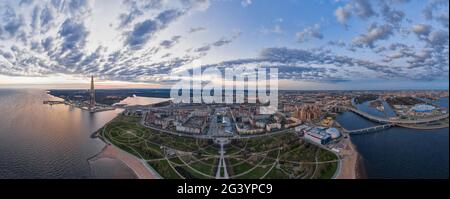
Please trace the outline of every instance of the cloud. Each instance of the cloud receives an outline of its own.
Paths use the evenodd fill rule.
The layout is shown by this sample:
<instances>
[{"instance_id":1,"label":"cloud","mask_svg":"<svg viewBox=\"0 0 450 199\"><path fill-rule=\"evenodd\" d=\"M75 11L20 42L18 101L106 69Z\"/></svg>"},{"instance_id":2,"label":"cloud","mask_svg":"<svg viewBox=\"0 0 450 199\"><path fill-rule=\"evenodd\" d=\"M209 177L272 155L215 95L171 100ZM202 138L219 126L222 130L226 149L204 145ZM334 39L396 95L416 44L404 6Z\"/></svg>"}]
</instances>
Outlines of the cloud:
<instances>
[{"instance_id":1,"label":"cloud","mask_svg":"<svg viewBox=\"0 0 450 199\"><path fill-rule=\"evenodd\" d=\"M315 25L305 28L303 31L296 33L297 41L302 43L303 42L308 41L310 38L323 39L323 35L320 30L320 24L313 24Z\"/></svg>"},{"instance_id":2,"label":"cloud","mask_svg":"<svg viewBox=\"0 0 450 199\"><path fill-rule=\"evenodd\" d=\"M100 43L93 43L91 35L91 21L93 5L92 1L73 0L59 1L46 1L22 2L22 7L18 7L19 2L2 2L0 9L0 74L19 76L40 76L60 74L85 75L95 74L102 78L111 80L150 81L155 76L163 74L168 75L173 68L179 67L195 59L197 55L178 55L172 59L168 53L162 56L166 61L161 62L154 59L160 48L156 47L142 48L160 31L167 28L174 21L194 9L205 9L209 2L204 0L199 1L189 0L182 0L178 3L162 4L164 8L154 10L150 1L125 0L124 2L138 5L139 9L147 11L152 10L155 14L146 14L138 16L127 22L125 26L113 30L124 40L118 43L118 50L110 49ZM162 47L170 48L179 41L182 35L177 35L166 41L161 42ZM119 17L110 23L114 27L123 22ZM118 10L117 16L126 12ZM224 46L227 40L222 40ZM20 43L15 41L20 39Z\"/></svg>"},{"instance_id":3,"label":"cloud","mask_svg":"<svg viewBox=\"0 0 450 199\"><path fill-rule=\"evenodd\" d=\"M167 53L162 56L160 57L163 58L167 58L171 56L171 53Z\"/></svg>"},{"instance_id":4,"label":"cloud","mask_svg":"<svg viewBox=\"0 0 450 199\"><path fill-rule=\"evenodd\" d=\"M431 25L425 24L417 24L412 26L411 31L417 35L418 37L423 39L423 38L428 36L428 35L431 31L432 28Z\"/></svg>"},{"instance_id":5,"label":"cloud","mask_svg":"<svg viewBox=\"0 0 450 199\"><path fill-rule=\"evenodd\" d=\"M210 50L211 48L212 47L208 44L209 45L205 45L201 47L194 49L194 52L206 52Z\"/></svg>"},{"instance_id":6,"label":"cloud","mask_svg":"<svg viewBox=\"0 0 450 199\"><path fill-rule=\"evenodd\" d=\"M136 18L142 15L143 15L143 13L142 11L137 9L138 8L132 8L132 10L128 13L123 13L119 15L119 19L120 21L118 27L118 28L122 28L128 25L133 22Z\"/></svg>"},{"instance_id":7,"label":"cloud","mask_svg":"<svg viewBox=\"0 0 450 199\"><path fill-rule=\"evenodd\" d=\"M32 17L31 26L33 29L36 29L36 27L38 24L39 16L40 12L40 8L41 7L37 6L33 9L32 13Z\"/></svg>"},{"instance_id":8,"label":"cloud","mask_svg":"<svg viewBox=\"0 0 450 199\"><path fill-rule=\"evenodd\" d=\"M449 36L448 32L446 32L442 30L437 30L439 31L434 31L429 34L428 37L428 43L433 47L440 48L447 47L448 49L448 42Z\"/></svg>"},{"instance_id":9,"label":"cloud","mask_svg":"<svg viewBox=\"0 0 450 199\"><path fill-rule=\"evenodd\" d=\"M223 37L220 39L212 43L208 44L206 44L198 48L192 49L195 51L193 52L205 53L211 50L213 46L214 47L219 47L230 44L231 43L241 35L241 32L237 31L239 32L235 32L233 36L229 39L225 37ZM204 53L203 55L205 55Z\"/></svg>"},{"instance_id":10,"label":"cloud","mask_svg":"<svg viewBox=\"0 0 450 199\"><path fill-rule=\"evenodd\" d=\"M0 26L2 30L3 36L10 38L16 38L22 33L21 29L26 25L24 21L24 17L15 11L12 7L8 6L4 7L4 12L0 19L3 21L3 24L0 23Z\"/></svg>"},{"instance_id":11,"label":"cloud","mask_svg":"<svg viewBox=\"0 0 450 199\"><path fill-rule=\"evenodd\" d=\"M275 34L280 34L284 32L280 25L278 24L275 25L271 28L267 28L263 27L260 32L264 34L274 33Z\"/></svg>"},{"instance_id":12,"label":"cloud","mask_svg":"<svg viewBox=\"0 0 450 199\"><path fill-rule=\"evenodd\" d=\"M34 0L21 0L19 4L20 5L28 5L34 2L32 1Z\"/></svg>"},{"instance_id":13,"label":"cloud","mask_svg":"<svg viewBox=\"0 0 450 199\"><path fill-rule=\"evenodd\" d=\"M252 0L242 0L241 3L242 7L246 7L251 5L252 4Z\"/></svg>"},{"instance_id":14,"label":"cloud","mask_svg":"<svg viewBox=\"0 0 450 199\"><path fill-rule=\"evenodd\" d=\"M350 12L351 7L348 3L346 6L342 7L338 7L335 11L334 15L335 15L338 22L344 25L348 25L347 24L348 19L351 17L351 10Z\"/></svg>"},{"instance_id":15,"label":"cloud","mask_svg":"<svg viewBox=\"0 0 450 199\"><path fill-rule=\"evenodd\" d=\"M369 0L354 0L354 2L353 3L356 14L358 16L365 19L373 16L377 14L375 12L373 9L371 4Z\"/></svg>"},{"instance_id":16,"label":"cloud","mask_svg":"<svg viewBox=\"0 0 450 199\"><path fill-rule=\"evenodd\" d=\"M172 47L177 43L178 43L181 37L180 35L176 35L178 36L174 36L169 40L165 40L160 43L160 47L161 46L165 48L168 49Z\"/></svg>"},{"instance_id":17,"label":"cloud","mask_svg":"<svg viewBox=\"0 0 450 199\"><path fill-rule=\"evenodd\" d=\"M380 6L381 11L380 12L385 21L395 27L399 28L400 24L405 17L405 13L401 11L393 9L388 4L388 2L384 1L380 1Z\"/></svg>"},{"instance_id":18,"label":"cloud","mask_svg":"<svg viewBox=\"0 0 450 199\"><path fill-rule=\"evenodd\" d=\"M63 54L66 50L83 49L86 42L87 35L89 34L89 33L83 23L79 23L74 21L70 19L67 19L62 25L58 33L61 38L63 39L62 48L62 52Z\"/></svg>"},{"instance_id":19,"label":"cloud","mask_svg":"<svg viewBox=\"0 0 450 199\"><path fill-rule=\"evenodd\" d=\"M431 25L425 24L417 24L412 26L411 31L417 35L420 40L426 41L428 46L432 48L439 48L447 47L448 50L448 40L449 36L448 32L441 30L437 30L433 31Z\"/></svg>"},{"instance_id":20,"label":"cloud","mask_svg":"<svg viewBox=\"0 0 450 199\"><path fill-rule=\"evenodd\" d=\"M118 18L119 18L119 21L118 28L123 28L129 26L129 25L134 23L134 21L141 17L146 13L159 10L165 10L163 9L169 2L170 1L162 0L144 0L146 1L138 0L123 0L122 4L126 8L125 12L121 13Z\"/></svg>"},{"instance_id":21,"label":"cloud","mask_svg":"<svg viewBox=\"0 0 450 199\"><path fill-rule=\"evenodd\" d=\"M447 28L449 27L449 13L447 12L448 13L443 13L440 15L435 18L443 25L441 26L443 26Z\"/></svg>"},{"instance_id":22,"label":"cloud","mask_svg":"<svg viewBox=\"0 0 450 199\"><path fill-rule=\"evenodd\" d=\"M422 13L424 14L425 18L429 20L433 19L434 15L434 12L439 9L443 7L447 7L447 13L448 11L448 3L450 3L446 0L430 0L423 10Z\"/></svg>"},{"instance_id":23,"label":"cloud","mask_svg":"<svg viewBox=\"0 0 450 199\"><path fill-rule=\"evenodd\" d=\"M126 39L125 44L129 46L134 49L140 49L151 39L154 34L160 30L165 29L169 23L173 21L181 15L180 11L174 10L167 10L162 12L154 19L148 19L135 25L132 31L126 33Z\"/></svg>"},{"instance_id":24,"label":"cloud","mask_svg":"<svg viewBox=\"0 0 450 199\"><path fill-rule=\"evenodd\" d=\"M315 81L328 82L338 82L347 81L351 79L368 78L372 78L376 77L385 79L408 78L407 71L403 71L401 68L373 62L335 54L327 50L319 48L315 49L306 49L276 48L266 48L261 51L258 57L252 58L232 60L210 65L205 65L204 68L214 67L223 70L224 68L237 67L265 67L263 68L277 67L280 73L279 76L280 79L291 79ZM357 71L366 70L372 71L372 73L366 73L366 77Z\"/></svg>"},{"instance_id":25,"label":"cloud","mask_svg":"<svg viewBox=\"0 0 450 199\"><path fill-rule=\"evenodd\" d=\"M329 45L341 47L341 48L346 46L346 43L344 41L340 40L338 41L329 41L328 44Z\"/></svg>"},{"instance_id":26,"label":"cloud","mask_svg":"<svg viewBox=\"0 0 450 199\"><path fill-rule=\"evenodd\" d=\"M340 82L358 79L374 78L419 80L448 79L448 31L443 27L448 26L448 13L440 6L433 8L431 21L423 21L403 15L410 13L399 7L392 7L407 1L397 0L371 1L368 5L355 0L347 0L334 11L337 22L347 26L353 16L356 23L351 25L356 28L348 32L350 37L357 31L360 23L369 22L373 24L352 40L347 37L325 38L321 31L321 25L326 24L332 28L335 24L330 24L327 17L318 23L305 28L297 33L299 43L317 39L326 39L327 44L320 47L308 49L286 48L277 39L283 36L289 36L291 19L273 21L277 16L269 16L271 25L266 29L267 33L286 33L275 37L265 37L268 45L277 46L272 48L260 47L258 55L247 57L243 55L253 53L244 48L240 58L223 59L229 56L210 57L208 52L217 48L230 45L222 51L239 49L241 44L229 45L237 39L240 33L229 36L219 36L213 39L209 37L201 38L201 43L189 34L209 29L208 23L204 24L189 23L194 11L203 10L209 6L209 1L183 0L170 1L164 0L124 0L120 8L109 10L112 17L106 18L108 29L97 30L103 27L93 20L102 9L102 2L67 0L53 1L2 1L0 9L0 74L19 76L42 76L64 74L76 76L96 75L103 79L140 82L169 81L174 72L189 67L193 60L204 58L211 63L206 66L218 68L254 66L279 67L280 78L325 82ZM263 31L257 29L252 32L242 27L228 27L249 31L248 37ZM409 37L404 31L414 34L419 37ZM97 38L103 36L103 31L108 31L105 38ZM177 20L182 20L183 24L178 26ZM194 27L187 31L185 27ZM372 49L358 49L367 47ZM238 1L234 3L240 6Z\"/></svg>"},{"instance_id":27,"label":"cloud","mask_svg":"<svg viewBox=\"0 0 450 199\"><path fill-rule=\"evenodd\" d=\"M226 45L231 43L232 41L231 39L221 38L221 39L213 43L214 46L218 47Z\"/></svg>"},{"instance_id":28,"label":"cloud","mask_svg":"<svg viewBox=\"0 0 450 199\"><path fill-rule=\"evenodd\" d=\"M206 30L206 28L202 27L193 27L195 28L191 28L188 32L190 33L194 33Z\"/></svg>"},{"instance_id":29,"label":"cloud","mask_svg":"<svg viewBox=\"0 0 450 199\"><path fill-rule=\"evenodd\" d=\"M13 37L18 35L16 34L20 31L19 30L24 23L23 22L23 18L20 17L16 19L10 21L4 25L3 30L7 33L9 33L10 37Z\"/></svg>"},{"instance_id":30,"label":"cloud","mask_svg":"<svg viewBox=\"0 0 450 199\"><path fill-rule=\"evenodd\" d=\"M160 23L161 27L165 27L171 22L183 14L183 12L178 10L172 9L168 10L166 10L160 13L156 18Z\"/></svg>"},{"instance_id":31,"label":"cloud","mask_svg":"<svg viewBox=\"0 0 450 199\"><path fill-rule=\"evenodd\" d=\"M381 0L377 1L379 6L380 15L376 12L372 5L370 0L351 0L343 6L339 6L334 12L337 21L341 24L347 26L347 22L352 15L355 15L362 19L366 20L374 16L381 16L384 21L394 27L400 30L400 25L402 21L406 15L403 11L397 10L392 8L392 4L401 4L409 2L409 0Z\"/></svg>"},{"instance_id":32,"label":"cloud","mask_svg":"<svg viewBox=\"0 0 450 199\"><path fill-rule=\"evenodd\" d=\"M367 33L362 34L353 40L353 44L359 47L368 47L373 48L375 47L375 43L379 40L384 40L388 39L392 34L393 36L393 27L389 25L386 24L379 26L375 23L374 23L369 26Z\"/></svg>"},{"instance_id":33,"label":"cloud","mask_svg":"<svg viewBox=\"0 0 450 199\"><path fill-rule=\"evenodd\" d=\"M47 6L43 8L40 14L40 23L41 27L44 27L50 23L54 18L54 14L52 9Z\"/></svg>"},{"instance_id":34,"label":"cloud","mask_svg":"<svg viewBox=\"0 0 450 199\"><path fill-rule=\"evenodd\" d=\"M171 4L167 1L163 0L139 1L133 0L125 0L127 6L128 4L129 9L127 13L123 13L119 16L120 22L118 28L120 29L131 24L139 17L143 16L146 11L151 10L157 11L159 10L163 10L156 16L134 24L133 29L125 33L125 45L129 46L133 49L138 50L145 46L149 40L151 40L156 33L166 28L177 19L193 10L206 10L209 6L209 0L179 0L182 6L168 9L163 9ZM199 31L202 29L197 29L195 31Z\"/></svg>"}]
</instances>

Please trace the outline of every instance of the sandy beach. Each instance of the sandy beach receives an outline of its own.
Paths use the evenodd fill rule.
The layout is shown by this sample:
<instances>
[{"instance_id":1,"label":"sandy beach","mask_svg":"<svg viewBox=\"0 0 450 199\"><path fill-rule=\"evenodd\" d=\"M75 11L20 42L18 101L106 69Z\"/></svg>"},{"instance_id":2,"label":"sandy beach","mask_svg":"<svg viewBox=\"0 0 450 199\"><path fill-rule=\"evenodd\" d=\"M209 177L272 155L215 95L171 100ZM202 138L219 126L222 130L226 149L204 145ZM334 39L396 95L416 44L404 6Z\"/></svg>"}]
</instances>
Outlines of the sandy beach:
<instances>
[{"instance_id":1,"label":"sandy beach","mask_svg":"<svg viewBox=\"0 0 450 199\"><path fill-rule=\"evenodd\" d=\"M337 179L357 179L362 178L362 171L361 158L352 142L351 142L350 138L346 138L348 139L344 140L346 147L341 151L342 161L341 170L339 174L336 178Z\"/></svg>"},{"instance_id":2,"label":"sandy beach","mask_svg":"<svg viewBox=\"0 0 450 199\"><path fill-rule=\"evenodd\" d=\"M161 177L152 169L144 162L140 159L127 152L122 150L115 146L111 144L107 144L102 150L101 152L89 160L90 161L94 161L103 158L111 158L119 160L125 164L134 172L138 179L160 179Z\"/></svg>"}]
</instances>

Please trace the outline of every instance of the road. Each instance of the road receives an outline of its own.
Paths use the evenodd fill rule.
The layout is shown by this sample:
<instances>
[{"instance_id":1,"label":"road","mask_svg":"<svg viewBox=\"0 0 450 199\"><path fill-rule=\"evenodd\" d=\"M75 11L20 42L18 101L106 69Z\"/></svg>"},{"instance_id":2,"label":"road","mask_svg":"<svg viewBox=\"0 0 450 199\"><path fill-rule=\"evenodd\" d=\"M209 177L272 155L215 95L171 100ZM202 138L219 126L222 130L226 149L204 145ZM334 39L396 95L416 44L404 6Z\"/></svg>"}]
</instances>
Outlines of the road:
<instances>
[{"instance_id":1,"label":"road","mask_svg":"<svg viewBox=\"0 0 450 199\"><path fill-rule=\"evenodd\" d=\"M219 143L220 147L220 152L219 150L220 155L217 172L216 175L216 179L229 179L229 176L226 165L225 158L224 153L225 155L224 146L229 140L219 138L217 141ZM223 176L221 175L222 173L222 168L223 170Z\"/></svg>"}]
</instances>

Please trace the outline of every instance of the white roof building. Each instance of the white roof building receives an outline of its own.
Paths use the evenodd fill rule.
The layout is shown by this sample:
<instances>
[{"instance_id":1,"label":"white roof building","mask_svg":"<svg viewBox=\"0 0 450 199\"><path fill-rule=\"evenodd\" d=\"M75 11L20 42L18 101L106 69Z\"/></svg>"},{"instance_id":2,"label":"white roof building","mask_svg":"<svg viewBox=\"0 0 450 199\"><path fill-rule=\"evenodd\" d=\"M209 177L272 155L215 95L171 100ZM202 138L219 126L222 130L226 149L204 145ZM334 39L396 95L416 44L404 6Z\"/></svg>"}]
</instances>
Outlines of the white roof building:
<instances>
[{"instance_id":1,"label":"white roof building","mask_svg":"<svg viewBox=\"0 0 450 199\"><path fill-rule=\"evenodd\" d=\"M326 131L326 133L330 135L332 139L336 139L340 137L341 135L341 134L338 129L334 128L328 128Z\"/></svg>"}]
</instances>

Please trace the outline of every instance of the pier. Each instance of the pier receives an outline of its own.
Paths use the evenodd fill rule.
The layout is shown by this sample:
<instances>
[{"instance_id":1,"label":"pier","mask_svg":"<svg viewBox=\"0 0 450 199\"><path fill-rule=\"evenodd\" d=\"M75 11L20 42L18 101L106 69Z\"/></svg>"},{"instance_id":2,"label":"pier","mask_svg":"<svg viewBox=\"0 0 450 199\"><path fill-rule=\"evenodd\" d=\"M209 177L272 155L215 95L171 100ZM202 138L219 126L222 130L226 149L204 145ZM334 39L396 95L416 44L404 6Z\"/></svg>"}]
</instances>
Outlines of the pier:
<instances>
[{"instance_id":1,"label":"pier","mask_svg":"<svg viewBox=\"0 0 450 199\"><path fill-rule=\"evenodd\" d=\"M49 100L47 101L43 101L43 104L53 105L60 104L65 104L65 102L63 101L53 101Z\"/></svg>"},{"instance_id":2,"label":"pier","mask_svg":"<svg viewBox=\"0 0 450 199\"><path fill-rule=\"evenodd\" d=\"M354 130L347 130L347 134L348 133L351 135L359 134L363 134L375 132L378 132L392 127L396 125L392 124L386 124L384 125L380 125L366 128Z\"/></svg>"}]
</instances>

